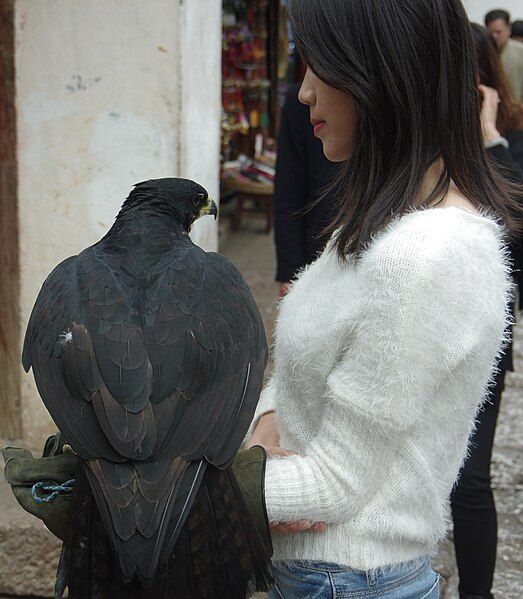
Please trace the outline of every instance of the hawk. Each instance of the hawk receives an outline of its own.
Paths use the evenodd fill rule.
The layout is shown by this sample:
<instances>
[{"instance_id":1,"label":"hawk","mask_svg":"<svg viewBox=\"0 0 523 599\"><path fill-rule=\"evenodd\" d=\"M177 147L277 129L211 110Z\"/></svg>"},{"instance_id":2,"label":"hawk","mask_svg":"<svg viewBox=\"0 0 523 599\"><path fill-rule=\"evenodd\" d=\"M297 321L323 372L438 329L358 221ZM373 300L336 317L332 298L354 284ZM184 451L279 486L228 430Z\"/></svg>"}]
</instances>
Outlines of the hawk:
<instances>
[{"instance_id":1,"label":"hawk","mask_svg":"<svg viewBox=\"0 0 523 599\"><path fill-rule=\"evenodd\" d=\"M201 215L217 215L217 207L203 187L187 179L168 178L138 183L130 193L109 232L99 242L60 263L45 280L29 320L23 350L23 365L27 373L31 367L41 396L54 421L80 459L72 502L71 519L57 575L57 597L69 586L69 597L241 598L253 589L267 587L270 580L270 561L252 522L230 467L250 424L260 392L268 354L263 322L249 288L237 269L222 255L203 251L188 237L192 225Z\"/></svg>"}]
</instances>

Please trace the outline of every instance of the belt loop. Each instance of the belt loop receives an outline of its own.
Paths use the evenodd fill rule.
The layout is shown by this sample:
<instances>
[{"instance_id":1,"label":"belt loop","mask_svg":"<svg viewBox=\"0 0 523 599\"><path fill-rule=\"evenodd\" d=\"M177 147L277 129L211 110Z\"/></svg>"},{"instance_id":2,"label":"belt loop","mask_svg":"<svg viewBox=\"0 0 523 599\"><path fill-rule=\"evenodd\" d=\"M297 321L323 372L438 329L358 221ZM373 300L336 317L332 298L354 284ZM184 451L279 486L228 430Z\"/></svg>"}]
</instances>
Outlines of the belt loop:
<instances>
[{"instance_id":1,"label":"belt loop","mask_svg":"<svg viewBox=\"0 0 523 599\"><path fill-rule=\"evenodd\" d=\"M372 588L376 587L378 575L378 569L374 568L371 570L367 571L366 575L367 577L367 585Z\"/></svg>"}]
</instances>

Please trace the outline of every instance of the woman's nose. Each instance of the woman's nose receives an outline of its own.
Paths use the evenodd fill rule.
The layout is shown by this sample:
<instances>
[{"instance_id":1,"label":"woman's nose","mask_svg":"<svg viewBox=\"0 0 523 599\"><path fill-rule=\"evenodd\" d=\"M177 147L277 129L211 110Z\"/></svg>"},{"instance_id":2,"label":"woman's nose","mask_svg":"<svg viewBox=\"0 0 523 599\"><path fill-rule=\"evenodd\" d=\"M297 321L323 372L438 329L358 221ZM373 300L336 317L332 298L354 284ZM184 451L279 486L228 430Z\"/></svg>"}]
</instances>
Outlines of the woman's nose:
<instances>
[{"instance_id":1,"label":"woman's nose","mask_svg":"<svg viewBox=\"0 0 523 599\"><path fill-rule=\"evenodd\" d=\"M315 93L313 88L310 84L309 68L306 73L298 94L298 98L300 102L309 106L313 105L315 102Z\"/></svg>"},{"instance_id":2,"label":"woman's nose","mask_svg":"<svg viewBox=\"0 0 523 599\"><path fill-rule=\"evenodd\" d=\"M302 85L299 92L298 97L299 101L304 104L309 106L313 104L314 102L314 96L312 91L310 88L306 88Z\"/></svg>"}]
</instances>

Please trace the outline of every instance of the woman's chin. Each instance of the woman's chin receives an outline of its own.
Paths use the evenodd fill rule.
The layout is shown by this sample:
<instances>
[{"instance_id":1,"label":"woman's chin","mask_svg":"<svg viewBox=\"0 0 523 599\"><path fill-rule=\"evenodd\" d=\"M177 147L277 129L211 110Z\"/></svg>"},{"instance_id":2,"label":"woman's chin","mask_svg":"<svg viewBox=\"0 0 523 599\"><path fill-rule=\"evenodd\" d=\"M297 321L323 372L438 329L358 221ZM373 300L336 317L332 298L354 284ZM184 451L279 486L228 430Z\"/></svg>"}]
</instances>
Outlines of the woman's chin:
<instances>
[{"instance_id":1,"label":"woman's chin","mask_svg":"<svg viewBox=\"0 0 523 599\"><path fill-rule=\"evenodd\" d=\"M331 147L333 146L327 142L323 142L323 151L325 156L329 161L334 162L342 162L346 161L349 157L349 152L343 149Z\"/></svg>"}]
</instances>

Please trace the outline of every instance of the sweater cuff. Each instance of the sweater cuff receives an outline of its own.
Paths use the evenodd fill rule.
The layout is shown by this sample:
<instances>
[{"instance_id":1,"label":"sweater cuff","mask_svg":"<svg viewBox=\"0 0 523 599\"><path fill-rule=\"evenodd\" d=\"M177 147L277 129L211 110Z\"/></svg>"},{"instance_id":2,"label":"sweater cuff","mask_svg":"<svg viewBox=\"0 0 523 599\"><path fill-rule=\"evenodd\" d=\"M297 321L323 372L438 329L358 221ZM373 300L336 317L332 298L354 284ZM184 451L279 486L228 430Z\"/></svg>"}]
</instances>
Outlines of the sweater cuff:
<instances>
[{"instance_id":1,"label":"sweater cuff","mask_svg":"<svg viewBox=\"0 0 523 599\"><path fill-rule=\"evenodd\" d=\"M485 142L486 143L484 145L486 149L494 148L493 147L501 145L507 149L509 148L509 143L507 139L504 137L500 136L498 137L493 139Z\"/></svg>"}]
</instances>

